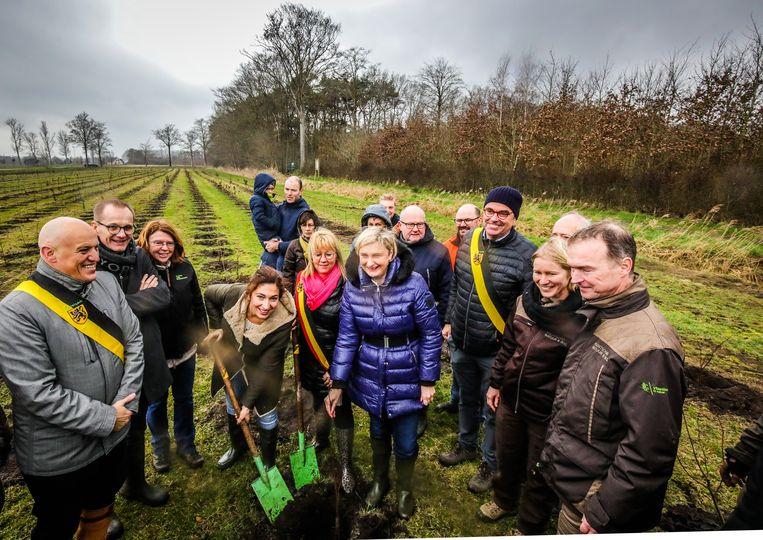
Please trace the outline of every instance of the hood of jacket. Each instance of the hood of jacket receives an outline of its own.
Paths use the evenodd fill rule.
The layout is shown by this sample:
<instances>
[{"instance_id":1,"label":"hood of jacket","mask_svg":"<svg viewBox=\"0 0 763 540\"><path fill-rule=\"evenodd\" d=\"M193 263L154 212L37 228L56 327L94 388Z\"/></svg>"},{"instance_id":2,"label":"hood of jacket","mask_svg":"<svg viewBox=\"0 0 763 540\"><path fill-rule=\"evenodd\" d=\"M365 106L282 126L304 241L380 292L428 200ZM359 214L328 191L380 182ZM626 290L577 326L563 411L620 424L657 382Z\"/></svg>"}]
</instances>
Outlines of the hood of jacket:
<instances>
[{"instance_id":1,"label":"hood of jacket","mask_svg":"<svg viewBox=\"0 0 763 540\"><path fill-rule=\"evenodd\" d=\"M243 339L246 338L255 345L259 345L266 336L281 326L295 318L295 304L292 295L285 290L274 312L262 323L246 330L246 317L248 306L246 302L246 295L242 294L236 303L228 310L223 315L229 325L240 348L243 344Z\"/></svg>"},{"instance_id":2,"label":"hood of jacket","mask_svg":"<svg viewBox=\"0 0 763 540\"><path fill-rule=\"evenodd\" d=\"M408 279L414 270L415 262L411 250L399 241L397 243L398 252L396 258L390 262L385 279L384 286L395 285L403 282ZM346 265L347 280L358 288L369 283L370 279L362 270L359 265L359 259L356 252L353 251Z\"/></svg>"},{"instance_id":3,"label":"hood of jacket","mask_svg":"<svg viewBox=\"0 0 763 540\"><path fill-rule=\"evenodd\" d=\"M363 227L367 226L368 219L371 217L377 217L382 219L386 224L387 228L391 228L392 224L385 207L380 204L372 204L367 206L361 219L361 226Z\"/></svg>"},{"instance_id":4,"label":"hood of jacket","mask_svg":"<svg viewBox=\"0 0 763 540\"><path fill-rule=\"evenodd\" d=\"M270 175L266 173L261 173L256 175L254 179L253 190L255 194L268 198L269 198L265 192L269 185L276 185L276 180Z\"/></svg>"}]
</instances>

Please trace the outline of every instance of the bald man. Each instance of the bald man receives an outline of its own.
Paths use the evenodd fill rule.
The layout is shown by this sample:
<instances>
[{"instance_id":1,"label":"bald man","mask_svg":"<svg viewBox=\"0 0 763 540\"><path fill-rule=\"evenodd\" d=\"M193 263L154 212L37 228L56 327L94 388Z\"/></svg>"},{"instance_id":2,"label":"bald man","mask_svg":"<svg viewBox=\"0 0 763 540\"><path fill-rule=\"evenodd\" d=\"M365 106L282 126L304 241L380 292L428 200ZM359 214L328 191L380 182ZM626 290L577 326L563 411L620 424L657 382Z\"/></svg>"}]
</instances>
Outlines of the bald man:
<instances>
[{"instance_id":1,"label":"bald man","mask_svg":"<svg viewBox=\"0 0 763 540\"><path fill-rule=\"evenodd\" d=\"M551 237L558 237L562 239L566 242L570 237L580 230L589 226L592 222L577 212L570 212L561 216L555 223L552 229Z\"/></svg>"},{"instance_id":2,"label":"bald man","mask_svg":"<svg viewBox=\"0 0 763 540\"><path fill-rule=\"evenodd\" d=\"M125 448L129 422L137 408L143 373L142 339L138 322L114 277L96 269L99 258L97 234L86 222L62 216L42 226L38 240L40 259L33 274L0 302L0 373L11 391L17 461L34 501L33 512L37 519L31 538L71 538L76 532L78 538L104 538L109 523L115 495L125 478Z\"/></svg>"}]
</instances>

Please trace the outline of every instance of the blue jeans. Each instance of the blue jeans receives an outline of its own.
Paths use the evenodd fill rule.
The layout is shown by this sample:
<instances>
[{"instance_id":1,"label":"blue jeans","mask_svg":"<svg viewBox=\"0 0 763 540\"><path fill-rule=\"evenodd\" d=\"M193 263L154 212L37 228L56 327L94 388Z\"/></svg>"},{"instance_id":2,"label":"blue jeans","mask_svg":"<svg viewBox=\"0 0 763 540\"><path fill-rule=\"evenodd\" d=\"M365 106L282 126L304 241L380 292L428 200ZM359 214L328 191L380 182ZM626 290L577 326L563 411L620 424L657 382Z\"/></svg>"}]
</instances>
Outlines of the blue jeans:
<instances>
[{"instance_id":1,"label":"blue jeans","mask_svg":"<svg viewBox=\"0 0 763 540\"><path fill-rule=\"evenodd\" d=\"M174 434L177 447L182 451L189 451L194 448L195 430L193 415L193 390L195 373L196 355L174 368L169 369L173 379L171 388L174 402ZM149 405L147 412L147 422L151 432L151 444L155 449L169 442L167 405L169 390L161 399Z\"/></svg>"},{"instance_id":2,"label":"blue jeans","mask_svg":"<svg viewBox=\"0 0 763 540\"><path fill-rule=\"evenodd\" d=\"M263 249L261 256L261 265L276 268L279 256L279 252L271 253Z\"/></svg>"},{"instance_id":3,"label":"blue jeans","mask_svg":"<svg viewBox=\"0 0 763 540\"><path fill-rule=\"evenodd\" d=\"M460 391L457 379L455 375L455 370L453 370L451 388L450 389L450 402L457 404L460 402ZM451 336L447 341L447 345L450 353L451 363L453 363L453 353L455 349L455 345ZM452 369L453 369L453 365L451 365Z\"/></svg>"},{"instance_id":4,"label":"blue jeans","mask_svg":"<svg viewBox=\"0 0 763 540\"><path fill-rule=\"evenodd\" d=\"M459 443L469 451L477 448L480 423L484 423L484 432L482 444L482 458L490 467L493 471L497 470L497 461L495 451L495 413L489 409L485 401L485 396L489 383L494 356L484 357L470 355L455 347L452 353L451 360L454 374L460 389L459 416Z\"/></svg>"},{"instance_id":5,"label":"blue jeans","mask_svg":"<svg viewBox=\"0 0 763 540\"><path fill-rule=\"evenodd\" d=\"M391 437L394 442L394 453L396 457L403 459L411 459L416 457L418 453L418 444L416 435L420 413L417 411L391 419L387 418L380 418L369 414L370 422L370 438L388 441Z\"/></svg>"}]
</instances>

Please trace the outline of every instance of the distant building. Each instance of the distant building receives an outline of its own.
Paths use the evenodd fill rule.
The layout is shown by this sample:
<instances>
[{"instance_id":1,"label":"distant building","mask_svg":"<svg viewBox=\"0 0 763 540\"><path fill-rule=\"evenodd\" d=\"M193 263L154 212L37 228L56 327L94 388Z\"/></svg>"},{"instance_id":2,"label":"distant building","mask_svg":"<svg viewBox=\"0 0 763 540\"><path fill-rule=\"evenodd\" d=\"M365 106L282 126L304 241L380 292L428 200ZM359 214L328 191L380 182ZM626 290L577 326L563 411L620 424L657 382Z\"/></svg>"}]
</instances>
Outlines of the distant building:
<instances>
[{"instance_id":1,"label":"distant building","mask_svg":"<svg viewBox=\"0 0 763 540\"><path fill-rule=\"evenodd\" d=\"M15 156L6 156L0 155L0 165L19 165L19 162Z\"/></svg>"}]
</instances>

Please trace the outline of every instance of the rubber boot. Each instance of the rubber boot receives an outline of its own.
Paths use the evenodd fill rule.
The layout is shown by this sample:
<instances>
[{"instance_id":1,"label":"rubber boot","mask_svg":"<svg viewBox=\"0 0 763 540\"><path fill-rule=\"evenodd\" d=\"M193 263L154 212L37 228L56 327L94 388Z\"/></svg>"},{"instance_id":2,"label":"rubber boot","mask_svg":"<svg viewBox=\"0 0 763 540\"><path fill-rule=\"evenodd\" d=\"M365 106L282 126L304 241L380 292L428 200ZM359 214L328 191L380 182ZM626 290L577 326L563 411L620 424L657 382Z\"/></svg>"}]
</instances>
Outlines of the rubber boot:
<instances>
[{"instance_id":1,"label":"rubber boot","mask_svg":"<svg viewBox=\"0 0 763 540\"><path fill-rule=\"evenodd\" d=\"M78 540L101 540L106 537L113 512L113 504L109 506L93 510L83 510L81 513L79 526L74 537Z\"/></svg>"},{"instance_id":2,"label":"rubber boot","mask_svg":"<svg viewBox=\"0 0 763 540\"><path fill-rule=\"evenodd\" d=\"M115 512L113 510L107 530L105 538L108 540L116 540L122 537L124 534L125 529L123 524Z\"/></svg>"},{"instance_id":3,"label":"rubber boot","mask_svg":"<svg viewBox=\"0 0 763 540\"><path fill-rule=\"evenodd\" d=\"M396 457L397 488L398 496L398 514L403 519L409 519L414 513L415 502L412 490L413 482L413 475L415 466L416 458L403 459Z\"/></svg>"},{"instance_id":4,"label":"rubber boot","mask_svg":"<svg viewBox=\"0 0 763 540\"><path fill-rule=\"evenodd\" d=\"M267 430L260 427L258 428L261 457L264 465L269 469L276 465L277 448L278 426L270 430Z\"/></svg>"},{"instance_id":5,"label":"rubber boot","mask_svg":"<svg viewBox=\"0 0 763 540\"><path fill-rule=\"evenodd\" d=\"M169 501L169 494L166 489L156 486L152 486L147 483L145 477L145 445L143 441L143 435L141 432L138 437L129 438L131 434L128 434L127 455L127 478L121 490L122 495L128 499L137 501L148 506L163 506Z\"/></svg>"},{"instance_id":6,"label":"rubber boot","mask_svg":"<svg viewBox=\"0 0 763 540\"><path fill-rule=\"evenodd\" d=\"M336 429L336 437L338 449L338 453L341 475L341 484L343 491L347 494L351 494L355 486L355 481L352 469L352 457L354 433L354 428L348 429Z\"/></svg>"},{"instance_id":7,"label":"rubber boot","mask_svg":"<svg viewBox=\"0 0 763 540\"><path fill-rule=\"evenodd\" d=\"M330 447L330 438L331 420L325 407L321 406L314 413L315 444L315 448L318 453Z\"/></svg>"},{"instance_id":8,"label":"rubber boot","mask_svg":"<svg viewBox=\"0 0 763 540\"><path fill-rule=\"evenodd\" d=\"M231 444L230 448L220 457L217 463L218 469L223 470L230 468L238 460L247 454L247 446L243 431L236 421L236 415L227 415L228 419L228 431Z\"/></svg>"},{"instance_id":9,"label":"rubber boot","mask_svg":"<svg viewBox=\"0 0 763 540\"><path fill-rule=\"evenodd\" d=\"M165 432L165 433L158 437L158 442L154 445L152 445L153 451L153 468L159 473L167 473L170 469L170 441L169 434Z\"/></svg>"},{"instance_id":10,"label":"rubber boot","mask_svg":"<svg viewBox=\"0 0 763 540\"><path fill-rule=\"evenodd\" d=\"M389 474L389 466L391 454L391 442L389 439L383 440L371 438L372 457L374 480L365 500L366 506L370 508L378 507L390 488Z\"/></svg>"},{"instance_id":11,"label":"rubber boot","mask_svg":"<svg viewBox=\"0 0 763 540\"><path fill-rule=\"evenodd\" d=\"M416 437L419 438L424 434L428 426L428 417L427 419L428 408L426 405L419 413L417 428Z\"/></svg>"}]
</instances>

